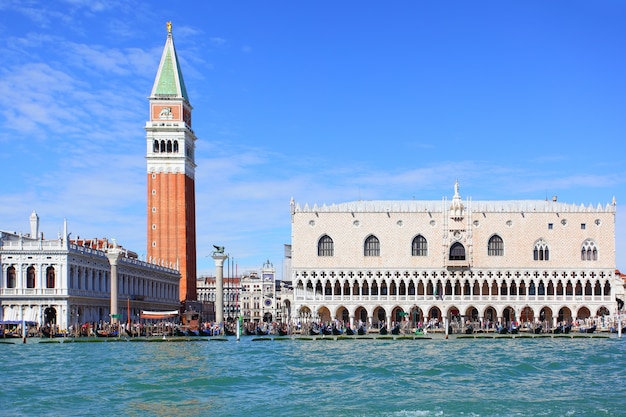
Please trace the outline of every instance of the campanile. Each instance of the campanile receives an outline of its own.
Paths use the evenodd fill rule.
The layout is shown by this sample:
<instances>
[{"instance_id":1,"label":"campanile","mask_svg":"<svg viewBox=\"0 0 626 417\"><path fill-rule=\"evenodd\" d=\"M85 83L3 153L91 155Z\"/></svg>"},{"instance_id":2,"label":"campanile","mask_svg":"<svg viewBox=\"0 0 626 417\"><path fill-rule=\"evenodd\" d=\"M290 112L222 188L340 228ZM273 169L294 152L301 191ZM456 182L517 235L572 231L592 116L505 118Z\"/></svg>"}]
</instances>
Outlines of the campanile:
<instances>
[{"instance_id":1,"label":"campanile","mask_svg":"<svg viewBox=\"0 0 626 417\"><path fill-rule=\"evenodd\" d=\"M147 253L152 262L163 263L177 267L181 272L180 289L180 301L197 300L196 281L196 232L195 209L195 145L196 137L192 129L191 108L173 41L171 22L167 22L167 37L153 87L149 98L150 112L149 120L146 124L147 154Z\"/></svg>"}]
</instances>

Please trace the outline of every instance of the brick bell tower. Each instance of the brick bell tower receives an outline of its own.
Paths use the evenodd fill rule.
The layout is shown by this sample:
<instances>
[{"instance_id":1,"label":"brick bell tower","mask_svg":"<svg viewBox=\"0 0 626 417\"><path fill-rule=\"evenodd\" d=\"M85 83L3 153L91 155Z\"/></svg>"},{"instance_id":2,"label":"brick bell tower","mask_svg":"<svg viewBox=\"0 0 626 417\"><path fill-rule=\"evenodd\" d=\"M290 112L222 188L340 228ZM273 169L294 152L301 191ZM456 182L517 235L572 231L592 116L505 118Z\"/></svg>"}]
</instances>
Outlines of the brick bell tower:
<instances>
[{"instance_id":1,"label":"brick bell tower","mask_svg":"<svg viewBox=\"0 0 626 417\"><path fill-rule=\"evenodd\" d=\"M197 300L196 279L196 232L195 209L195 145L196 137L191 127L191 117L192 107L189 101L173 40L171 22L167 22L167 37L153 87L149 99L150 117L145 127L147 143L147 252L151 262L162 263L178 268L181 274L180 285L180 302Z\"/></svg>"}]
</instances>

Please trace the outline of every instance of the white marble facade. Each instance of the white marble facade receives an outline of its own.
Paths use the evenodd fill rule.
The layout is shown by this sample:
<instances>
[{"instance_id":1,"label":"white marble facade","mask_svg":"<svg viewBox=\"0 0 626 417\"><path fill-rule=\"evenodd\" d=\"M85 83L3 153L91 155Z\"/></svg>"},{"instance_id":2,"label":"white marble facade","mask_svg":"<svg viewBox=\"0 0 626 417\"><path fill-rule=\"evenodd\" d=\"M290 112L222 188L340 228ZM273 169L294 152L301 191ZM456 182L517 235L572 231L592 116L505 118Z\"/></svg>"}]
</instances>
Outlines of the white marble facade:
<instances>
[{"instance_id":1,"label":"white marble facade","mask_svg":"<svg viewBox=\"0 0 626 417\"><path fill-rule=\"evenodd\" d=\"M9 232L0 232L0 320L25 320L42 324L52 323L64 329L88 322L110 322L111 306L111 264L107 255L114 247L120 254L117 260L117 294L118 312L125 322L128 318L129 304L131 321L138 321L140 310L170 310L179 308L179 272L172 267L155 261L147 262L140 260L133 253L117 247L116 243L96 239L90 240L68 240L60 236L56 239L46 240L38 233L38 219L34 213L36 225L31 225L31 233L25 235Z\"/></svg>"},{"instance_id":2,"label":"white marble facade","mask_svg":"<svg viewBox=\"0 0 626 417\"><path fill-rule=\"evenodd\" d=\"M291 264L295 319L338 320L353 324L363 321L373 326L400 321L423 322L433 319L466 320L485 322L541 322L553 327L559 321L614 315L617 311L617 299L623 298L624 284L616 272L615 249L615 201L605 205L587 206L558 202L556 197L549 200L491 201L462 200L457 182L451 201L444 197L441 201L361 201L319 206L301 206L291 201L292 239Z\"/></svg>"}]
</instances>

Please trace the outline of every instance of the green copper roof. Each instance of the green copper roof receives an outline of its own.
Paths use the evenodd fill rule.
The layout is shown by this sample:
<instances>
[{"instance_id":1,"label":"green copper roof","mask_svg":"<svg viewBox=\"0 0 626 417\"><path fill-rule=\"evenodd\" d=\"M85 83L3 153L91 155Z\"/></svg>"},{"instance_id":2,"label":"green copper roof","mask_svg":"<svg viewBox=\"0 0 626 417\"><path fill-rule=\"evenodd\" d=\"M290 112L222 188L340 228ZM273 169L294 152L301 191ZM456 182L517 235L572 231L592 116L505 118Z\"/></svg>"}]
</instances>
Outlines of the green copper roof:
<instances>
[{"instance_id":1,"label":"green copper roof","mask_svg":"<svg viewBox=\"0 0 626 417\"><path fill-rule=\"evenodd\" d=\"M184 98L189 101L181 70L179 64L171 33L169 33L164 49L159 68L152 91L152 97Z\"/></svg>"}]
</instances>

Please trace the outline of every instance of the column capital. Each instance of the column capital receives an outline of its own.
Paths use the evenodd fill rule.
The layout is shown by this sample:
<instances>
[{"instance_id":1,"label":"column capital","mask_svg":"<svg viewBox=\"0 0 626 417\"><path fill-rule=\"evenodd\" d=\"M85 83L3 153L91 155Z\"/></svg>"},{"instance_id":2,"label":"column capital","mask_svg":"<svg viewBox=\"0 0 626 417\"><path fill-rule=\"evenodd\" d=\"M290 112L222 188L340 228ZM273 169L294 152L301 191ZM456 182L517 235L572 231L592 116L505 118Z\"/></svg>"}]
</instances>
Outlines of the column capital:
<instances>
[{"instance_id":1,"label":"column capital","mask_svg":"<svg viewBox=\"0 0 626 417\"><path fill-rule=\"evenodd\" d=\"M229 257L227 256L229 255L223 254L214 253L211 257L214 259L216 266L223 266L224 260L225 260Z\"/></svg>"},{"instance_id":2,"label":"column capital","mask_svg":"<svg viewBox=\"0 0 626 417\"><path fill-rule=\"evenodd\" d=\"M106 255L109 260L109 263L112 265L116 264L120 257L122 253L122 250L116 247L112 248L107 249Z\"/></svg>"}]
</instances>

